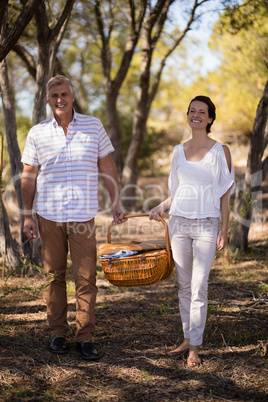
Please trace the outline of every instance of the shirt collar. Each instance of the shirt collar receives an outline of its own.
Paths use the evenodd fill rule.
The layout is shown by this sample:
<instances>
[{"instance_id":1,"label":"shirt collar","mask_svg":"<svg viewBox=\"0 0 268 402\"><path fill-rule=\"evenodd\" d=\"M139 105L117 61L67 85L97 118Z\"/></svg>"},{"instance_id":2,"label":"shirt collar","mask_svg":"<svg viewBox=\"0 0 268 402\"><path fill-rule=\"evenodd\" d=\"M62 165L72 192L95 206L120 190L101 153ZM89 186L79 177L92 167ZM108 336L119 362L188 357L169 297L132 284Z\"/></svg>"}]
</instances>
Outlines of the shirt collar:
<instances>
[{"instance_id":1,"label":"shirt collar","mask_svg":"<svg viewBox=\"0 0 268 402\"><path fill-rule=\"evenodd\" d=\"M54 113L51 117L52 119L52 123L54 127L58 126L57 120L56 119L54 115ZM77 114L74 108L73 109L73 121L72 119L71 123L76 121L77 119Z\"/></svg>"}]
</instances>

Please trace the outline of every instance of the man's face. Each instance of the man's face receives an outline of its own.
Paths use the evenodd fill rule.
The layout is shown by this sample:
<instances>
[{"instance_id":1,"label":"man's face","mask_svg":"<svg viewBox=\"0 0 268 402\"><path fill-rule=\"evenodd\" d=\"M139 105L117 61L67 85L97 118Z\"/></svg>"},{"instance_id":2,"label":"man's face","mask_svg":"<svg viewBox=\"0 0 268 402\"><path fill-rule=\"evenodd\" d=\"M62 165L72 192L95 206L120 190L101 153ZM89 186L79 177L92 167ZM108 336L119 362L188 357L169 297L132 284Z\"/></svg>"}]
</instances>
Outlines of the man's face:
<instances>
[{"instance_id":1,"label":"man's face","mask_svg":"<svg viewBox=\"0 0 268 402\"><path fill-rule=\"evenodd\" d=\"M65 84L56 85L50 88L47 98L47 100L56 118L58 117L60 120L64 119L68 119L72 118L72 105L74 101L75 97L71 91L68 84L64 83Z\"/></svg>"}]
</instances>

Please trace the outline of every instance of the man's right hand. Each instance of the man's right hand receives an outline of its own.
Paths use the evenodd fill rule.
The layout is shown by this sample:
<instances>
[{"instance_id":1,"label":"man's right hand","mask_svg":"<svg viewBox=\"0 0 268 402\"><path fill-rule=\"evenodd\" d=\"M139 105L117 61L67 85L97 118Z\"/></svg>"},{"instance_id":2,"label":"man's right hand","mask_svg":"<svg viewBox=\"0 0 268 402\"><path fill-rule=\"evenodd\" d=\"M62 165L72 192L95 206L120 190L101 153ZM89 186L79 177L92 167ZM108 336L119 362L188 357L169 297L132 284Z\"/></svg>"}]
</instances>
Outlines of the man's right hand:
<instances>
[{"instance_id":1,"label":"man's right hand","mask_svg":"<svg viewBox=\"0 0 268 402\"><path fill-rule=\"evenodd\" d=\"M24 221L24 226L23 231L25 235L26 235L29 240L31 240L35 238L37 238L37 225L33 217L29 217L25 216Z\"/></svg>"}]
</instances>

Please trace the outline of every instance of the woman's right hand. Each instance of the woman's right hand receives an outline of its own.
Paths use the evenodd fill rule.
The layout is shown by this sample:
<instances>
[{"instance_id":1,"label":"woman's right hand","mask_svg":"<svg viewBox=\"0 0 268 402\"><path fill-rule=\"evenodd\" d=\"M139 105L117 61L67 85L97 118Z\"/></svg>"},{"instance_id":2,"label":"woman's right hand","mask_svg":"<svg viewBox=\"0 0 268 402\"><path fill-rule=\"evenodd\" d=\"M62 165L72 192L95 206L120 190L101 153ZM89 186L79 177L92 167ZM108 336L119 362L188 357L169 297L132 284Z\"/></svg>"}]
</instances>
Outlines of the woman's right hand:
<instances>
[{"instance_id":1,"label":"woman's right hand","mask_svg":"<svg viewBox=\"0 0 268 402\"><path fill-rule=\"evenodd\" d=\"M171 196L158 205L149 211L149 219L152 220L160 221L160 218L163 218L164 213L168 208L169 210L172 200Z\"/></svg>"},{"instance_id":2,"label":"woman's right hand","mask_svg":"<svg viewBox=\"0 0 268 402\"><path fill-rule=\"evenodd\" d=\"M164 213L164 210L163 205L162 207L160 203L159 205L155 207L149 211L149 219L152 220L160 221L160 217L163 217Z\"/></svg>"}]
</instances>

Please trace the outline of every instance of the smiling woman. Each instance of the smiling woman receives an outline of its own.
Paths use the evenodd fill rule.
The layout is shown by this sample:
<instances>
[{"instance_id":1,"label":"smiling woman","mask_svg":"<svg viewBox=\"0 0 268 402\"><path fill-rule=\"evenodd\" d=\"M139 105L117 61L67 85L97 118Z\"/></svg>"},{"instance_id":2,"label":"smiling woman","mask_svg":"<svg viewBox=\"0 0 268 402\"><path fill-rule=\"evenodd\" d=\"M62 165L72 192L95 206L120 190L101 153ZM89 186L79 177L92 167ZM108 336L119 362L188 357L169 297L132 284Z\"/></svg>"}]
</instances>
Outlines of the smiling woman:
<instances>
[{"instance_id":1,"label":"smiling woman","mask_svg":"<svg viewBox=\"0 0 268 402\"><path fill-rule=\"evenodd\" d=\"M198 347L202 344L207 312L207 290L209 273L213 262L216 250L223 250L227 243L227 234L229 214L229 198L230 190L234 183L234 172L229 149L208 136L212 125L216 117L216 109L212 101L207 96L198 96L191 100L187 112L187 120L192 132L192 138L184 144L178 144L174 149L169 184L171 196L153 209L149 213L151 219L159 220L159 216L163 216L164 211L169 208L171 217L169 224L169 229L172 252L175 263L179 287L178 291L180 312L184 335L184 340L178 348L170 352L170 355L179 355L189 352L188 365L195 366L202 364L198 352ZM219 217L223 222L219 231Z\"/></svg>"},{"instance_id":2,"label":"smiling woman","mask_svg":"<svg viewBox=\"0 0 268 402\"><path fill-rule=\"evenodd\" d=\"M206 123L206 126L205 126L207 134L211 131L210 129L216 117L216 110L215 106L208 96L196 96L190 103L188 109L187 116L188 123L192 129L192 124L197 124L197 128L204 128L204 124L203 127L200 127L201 123Z\"/></svg>"}]
</instances>

